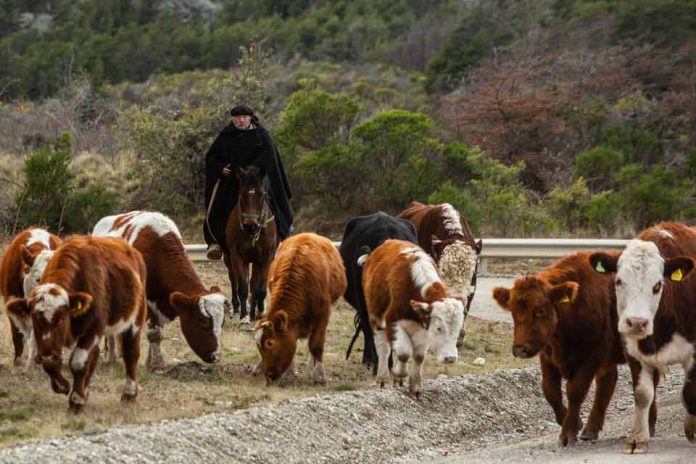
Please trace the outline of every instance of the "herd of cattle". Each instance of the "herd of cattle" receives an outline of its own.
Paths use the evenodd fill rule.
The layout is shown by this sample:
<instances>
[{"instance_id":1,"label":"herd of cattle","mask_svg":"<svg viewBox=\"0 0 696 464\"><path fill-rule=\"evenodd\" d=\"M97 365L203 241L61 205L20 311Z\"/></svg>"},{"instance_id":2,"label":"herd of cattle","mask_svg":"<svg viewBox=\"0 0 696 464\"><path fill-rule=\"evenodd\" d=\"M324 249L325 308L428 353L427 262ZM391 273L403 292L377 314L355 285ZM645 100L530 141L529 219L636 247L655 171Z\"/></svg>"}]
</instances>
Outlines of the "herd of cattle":
<instances>
[{"instance_id":1,"label":"herd of cattle","mask_svg":"<svg viewBox=\"0 0 696 464\"><path fill-rule=\"evenodd\" d=\"M654 433L657 414L655 393L659 378L671 364L681 364L686 374L682 395L685 410L684 431L689 442L696 442L696 279L690 273L696 260L696 229L677 223L661 223L644 231L621 252L582 252L563 258L544 271L517 279L512 289L494 288L493 297L500 306L512 313L514 324L513 356L528 358L539 354L543 392L561 427L560 444L574 445L583 425L579 412L594 378L597 387L593 406L580 438L589 441L597 438L618 377L617 365L628 361L634 385L635 425L623 451L631 453L646 453L648 440ZM56 393L68 394L70 410L81 411L89 395L89 383L99 356L101 339L107 336L110 357L119 352L127 371L122 401L136 399L141 334L144 330L149 343L146 367L155 371L165 365L160 349L163 326L178 317L187 343L204 362L215 363L222 358L221 336L226 315L232 315L232 304L218 287L205 288L188 258L176 225L163 214L137 211L101 219L90 236L75 236L63 240L38 227L25 230L8 246L0 264L0 287L11 326L16 365L42 365ZM308 232L291 236L279 244L268 275L269 305L255 326L255 340L262 359L256 369L271 383L294 370L293 361L298 340L307 337L310 352L309 369L315 383L324 383L323 351L330 310L342 295L356 310L356 331L347 354L361 331L364 336L363 362L376 368L377 382L383 386L390 378L401 386L407 376L409 393L418 398L422 393L421 368L428 351L435 353L440 363L457 362L457 348L464 335L464 323L476 286L476 273L482 242L476 242L464 218L450 205L425 205L414 202L396 218L381 212L354 218L347 222L339 251L329 239ZM72 386L62 375L62 349L70 349L69 366L73 376ZM561 379L566 379L567 407L562 396Z\"/></svg>"}]
</instances>

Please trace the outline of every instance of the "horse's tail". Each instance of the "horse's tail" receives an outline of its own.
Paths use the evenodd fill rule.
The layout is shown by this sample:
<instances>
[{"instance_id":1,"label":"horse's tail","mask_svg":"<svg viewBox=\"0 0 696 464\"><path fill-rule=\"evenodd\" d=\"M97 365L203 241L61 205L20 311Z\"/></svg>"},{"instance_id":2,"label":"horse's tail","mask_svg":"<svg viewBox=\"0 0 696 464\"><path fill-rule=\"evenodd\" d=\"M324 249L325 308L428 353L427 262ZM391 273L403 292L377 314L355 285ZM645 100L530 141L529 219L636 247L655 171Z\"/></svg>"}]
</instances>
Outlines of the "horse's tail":
<instances>
[{"instance_id":1,"label":"horse's tail","mask_svg":"<svg viewBox=\"0 0 696 464\"><path fill-rule=\"evenodd\" d=\"M360 333L371 329L369 328L368 315L364 303L364 296L359 303L354 319L355 332L350 342L346 355L346 360L348 360L354 344ZM361 285L362 277L362 268L365 262L372 250L369 246L365 245L360 248L359 253L359 257L357 261L358 267L358 279L359 285Z\"/></svg>"}]
</instances>

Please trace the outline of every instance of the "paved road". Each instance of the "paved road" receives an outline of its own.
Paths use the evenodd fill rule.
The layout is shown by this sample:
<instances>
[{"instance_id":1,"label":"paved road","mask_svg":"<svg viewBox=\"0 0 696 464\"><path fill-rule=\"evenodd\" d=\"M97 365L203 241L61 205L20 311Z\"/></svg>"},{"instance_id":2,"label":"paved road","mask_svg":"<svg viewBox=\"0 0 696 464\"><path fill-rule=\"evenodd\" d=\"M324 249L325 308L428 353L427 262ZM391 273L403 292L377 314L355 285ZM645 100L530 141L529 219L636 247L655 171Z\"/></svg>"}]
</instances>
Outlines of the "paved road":
<instances>
[{"instance_id":1,"label":"paved road","mask_svg":"<svg viewBox=\"0 0 696 464\"><path fill-rule=\"evenodd\" d=\"M485 320L497 322L506 322L512 325L512 318L510 313L500 308L492 297L492 291L495 286L502 286L508 288L512 287L515 279L509 278L478 278L476 292L470 310L470 315Z\"/></svg>"}]
</instances>

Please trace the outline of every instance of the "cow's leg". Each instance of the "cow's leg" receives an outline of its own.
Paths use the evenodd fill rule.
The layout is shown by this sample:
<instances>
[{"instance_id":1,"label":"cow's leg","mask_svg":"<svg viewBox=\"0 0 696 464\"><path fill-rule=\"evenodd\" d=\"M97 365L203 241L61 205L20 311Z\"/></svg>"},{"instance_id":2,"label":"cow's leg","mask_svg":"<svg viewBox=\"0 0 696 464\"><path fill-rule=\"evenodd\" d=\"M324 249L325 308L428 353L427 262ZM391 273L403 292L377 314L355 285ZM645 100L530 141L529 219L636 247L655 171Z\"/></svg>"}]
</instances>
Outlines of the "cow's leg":
<instances>
[{"instance_id":1,"label":"cow's leg","mask_svg":"<svg viewBox=\"0 0 696 464\"><path fill-rule=\"evenodd\" d=\"M377 353L378 361L378 366L377 370L376 383L383 387L385 383L389 378L388 360L391 352L391 346L387 336L386 330L382 328L377 328L373 327L374 331L374 339L375 349Z\"/></svg>"},{"instance_id":2,"label":"cow's leg","mask_svg":"<svg viewBox=\"0 0 696 464\"><path fill-rule=\"evenodd\" d=\"M657 398L656 393L660 378L660 372L656 369L653 374L653 380L654 386L653 390L654 392L652 404L651 403L649 414L649 429L650 437L655 437L655 430L657 415Z\"/></svg>"},{"instance_id":3,"label":"cow's leg","mask_svg":"<svg viewBox=\"0 0 696 464\"><path fill-rule=\"evenodd\" d=\"M565 418L567 414L567 410L563 403L561 384L562 377L559 369L543 354L539 357L542 377L542 389L545 398L553 410L558 424L562 426Z\"/></svg>"},{"instance_id":4,"label":"cow's leg","mask_svg":"<svg viewBox=\"0 0 696 464\"><path fill-rule=\"evenodd\" d=\"M91 363L96 362L93 358L99 354L99 346L100 337L96 335L78 338L70 359L70 368L73 375L73 385L69 397L69 409L76 413L81 411L87 400L88 395L87 388L88 384L87 380L90 376Z\"/></svg>"},{"instance_id":5,"label":"cow's leg","mask_svg":"<svg viewBox=\"0 0 696 464\"><path fill-rule=\"evenodd\" d=\"M114 364L118 361L117 348L117 341L115 336L108 335L105 337L106 339L107 364Z\"/></svg>"},{"instance_id":6,"label":"cow's leg","mask_svg":"<svg viewBox=\"0 0 696 464\"><path fill-rule=\"evenodd\" d=\"M319 321L313 328L308 341L310 356L310 364L312 367L312 378L315 384L325 384L326 382L325 374L323 366L323 353L325 341L326 331L329 319L328 314L328 304L327 306L326 317Z\"/></svg>"},{"instance_id":7,"label":"cow's leg","mask_svg":"<svg viewBox=\"0 0 696 464\"><path fill-rule=\"evenodd\" d=\"M140 353L140 338L141 330L137 330L134 335L132 329L127 329L120 335L123 359L126 372L126 380L121 399L122 402L131 402L135 400L137 395L137 370Z\"/></svg>"},{"instance_id":8,"label":"cow's leg","mask_svg":"<svg viewBox=\"0 0 696 464\"><path fill-rule=\"evenodd\" d=\"M393 349L396 360L392 369L393 380L395 385L403 386L403 381L408 375L407 365L409 360L413 355L414 347L412 343L411 334L408 334L402 327L397 324L395 328Z\"/></svg>"},{"instance_id":9,"label":"cow's leg","mask_svg":"<svg viewBox=\"0 0 696 464\"><path fill-rule=\"evenodd\" d=\"M413 362L409 379L409 392L417 398L420 398L422 390L422 367L428 348L428 335L427 330L420 329L410 336L413 349Z\"/></svg>"},{"instance_id":10,"label":"cow's leg","mask_svg":"<svg viewBox=\"0 0 696 464\"><path fill-rule=\"evenodd\" d=\"M628 437L624 446L623 452L627 454L643 454L648 452L648 440L650 435L649 426L649 411L655 397L654 374L654 369L647 365L640 363L632 358L628 357L630 367L634 384L634 405L635 409L634 424L634 428L632 434Z\"/></svg>"},{"instance_id":11,"label":"cow's leg","mask_svg":"<svg viewBox=\"0 0 696 464\"><path fill-rule=\"evenodd\" d=\"M11 333L14 350L14 366L21 366L23 362L22 356L24 352L24 347L25 337L23 333L19 329L16 325L14 321L10 318Z\"/></svg>"},{"instance_id":12,"label":"cow's leg","mask_svg":"<svg viewBox=\"0 0 696 464\"><path fill-rule=\"evenodd\" d=\"M566 416L563 423L559 441L562 446L573 445L577 442L578 431L582 426L582 422L580 416L580 410L591 385L593 379L597 370L597 365L588 364L581 367L575 374L572 379L567 382L566 391L568 404Z\"/></svg>"},{"instance_id":13,"label":"cow's leg","mask_svg":"<svg viewBox=\"0 0 696 464\"><path fill-rule=\"evenodd\" d=\"M612 397L618 377L618 367L614 364L599 371L595 377L596 391L594 400L587 424L581 435L581 439L586 440L597 440L599 432L602 428L604 423L606 411Z\"/></svg>"},{"instance_id":14,"label":"cow's leg","mask_svg":"<svg viewBox=\"0 0 696 464\"><path fill-rule=\"evenodd\" d=\"M163 338L163 327L159 318L152 310L147 321L146 334L149 343L148 354L146 361L146 367L149 371L154 372L163 371L166 366L161 351L160 344Z\"/></svg>"},{"instance_id":15,"label":"cow's leg","mask_svg":"<svg viewBox=\"0 0 696 464\"><path fill-rule=\"evenodd\" d=\"M685 407L684 431L685 435L689 442L696 443L696 362L692 362L690 366L685 366L685 368L690 367L686 372L684 385L682 393L683 402Z\"/></svg>"},{"instance_id":16,"label":"cow's leg","mask_svg":"<svg viewBox=\"0 0 696 464\"><path fill-rule=\"evenodd\" d=\"M26 360L25 369L28 370L36 368L38 365L36 362L36 358L38 351L38 349L35 337L35 333L33 329L30 330L28 339L26 345Z\"/></svg>"}]
</instances>

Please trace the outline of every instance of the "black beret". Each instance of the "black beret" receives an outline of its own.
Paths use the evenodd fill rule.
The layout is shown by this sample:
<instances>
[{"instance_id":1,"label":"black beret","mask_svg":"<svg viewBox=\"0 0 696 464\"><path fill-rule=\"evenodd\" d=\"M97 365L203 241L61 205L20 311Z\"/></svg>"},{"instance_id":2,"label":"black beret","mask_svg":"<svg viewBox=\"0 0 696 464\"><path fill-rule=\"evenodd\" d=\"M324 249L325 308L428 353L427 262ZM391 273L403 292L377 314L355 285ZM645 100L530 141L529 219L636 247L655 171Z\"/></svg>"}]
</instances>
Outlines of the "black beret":
<instances>
[{"instance_id":1,"label":"black beret","mask_svg":"<svg viewBox=\"0 0 696 464\"><path fill-rule=\"evenodd\" d=\"M254 114L253 110L249 107L244 105L237 105L230 110L230 115L233 116L239 116L246 115L253 116Z\"/></svg>"}]
</instances>

